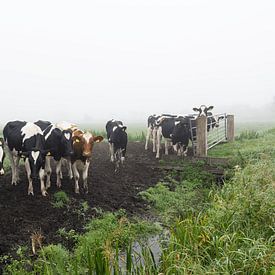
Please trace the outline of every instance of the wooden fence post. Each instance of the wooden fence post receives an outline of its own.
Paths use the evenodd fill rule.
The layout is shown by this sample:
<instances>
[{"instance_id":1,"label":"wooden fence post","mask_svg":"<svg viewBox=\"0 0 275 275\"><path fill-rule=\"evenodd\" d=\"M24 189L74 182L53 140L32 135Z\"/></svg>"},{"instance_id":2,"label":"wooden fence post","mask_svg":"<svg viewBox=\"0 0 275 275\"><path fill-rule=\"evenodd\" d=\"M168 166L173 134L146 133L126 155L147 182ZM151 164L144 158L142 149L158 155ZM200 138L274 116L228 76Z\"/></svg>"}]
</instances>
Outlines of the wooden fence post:
<instances>
[{"instance_id":1,"label":"wooden fence post","mask_svg":"<svg viewBox=\"0 0 275 275\"><path fill-rule=\"evenodd\" d=\"M227 132L226 138L228 142L230 142L234 141L234 115L227 115L227 129L226 134Z\"/></svg>"},{"instance_id":2,"label":"wooden fence post","mask_svg":"<svg viewBox=\"0 0 275 275\"><path fill-rule=\"evenodd\" d=\"M197 133L197 140L196 155L202 157L207 156L207 120L206 116L200 116L196 119Z\"/></svg>"}]
</instances>

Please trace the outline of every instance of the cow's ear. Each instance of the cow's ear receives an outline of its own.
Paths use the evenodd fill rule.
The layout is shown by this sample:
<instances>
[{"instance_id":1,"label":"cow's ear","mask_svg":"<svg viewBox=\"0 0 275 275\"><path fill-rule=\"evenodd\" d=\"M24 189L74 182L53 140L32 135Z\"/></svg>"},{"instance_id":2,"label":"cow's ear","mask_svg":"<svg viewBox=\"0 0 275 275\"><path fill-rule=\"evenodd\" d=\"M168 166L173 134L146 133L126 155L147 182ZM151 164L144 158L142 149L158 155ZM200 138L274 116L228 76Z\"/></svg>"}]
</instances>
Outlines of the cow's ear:
<instances>
[{"instance_id":1,"label":"cow's ear","mask_svg":"<svg viewBox=\"0 0 275 275\"><path fill-rule=\"evenodd\" d=\"M73 136L72 139L73 143L79 143L80 141L80 137L78 136Z\"/></svg>"},{"instance_id":2,"label":"cow's ear","mask_svg":"<svg viewBox=\"0 0 275 275\"><path fill-rule=\"evenodd\" d=\"M194 107L193 110L193 111L198 112L201 110L199 109Z\"/></svg>"},{"instance_id":3,"label":"cow's ear","mask_svg":"<svg viewBox=\"0 0 275 275\"><path fill-rule=\"evenodd\" d=\"M93 141L98 143L102 141L103 139L103 137L101 136L97 136L93 138Z\"/></svg>"},{"instance_id":4,"label":"cow's ear","mask_svg":"<svg viewBox=\"0 0 275 275\"><path fill-rule=\"evenodd\" d=\"M215 107L211 105L211 106L208 107L207 110L208 111L213 109Z\"/></svg>"},{"instance_id":5,"label":"cow's ear","mask_svg":"<svg viewBox=\"0 0 275 275\"><path fill-rule=\"evenodd\" d=\"M125 126L124 125L121 129L124 131L126 131L127 127Z\"/></svg>"}]
</instances>

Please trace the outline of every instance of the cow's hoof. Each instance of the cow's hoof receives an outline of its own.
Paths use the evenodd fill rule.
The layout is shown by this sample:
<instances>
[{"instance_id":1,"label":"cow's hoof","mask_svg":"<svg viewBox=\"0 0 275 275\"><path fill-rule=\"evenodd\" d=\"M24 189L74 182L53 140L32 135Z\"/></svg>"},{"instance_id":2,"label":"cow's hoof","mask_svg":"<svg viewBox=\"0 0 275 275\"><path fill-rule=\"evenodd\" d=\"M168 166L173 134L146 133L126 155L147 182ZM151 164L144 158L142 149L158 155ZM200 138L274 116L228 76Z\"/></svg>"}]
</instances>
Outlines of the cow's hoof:
<instances>
[{"instance_id":1,"label":"cow's hoof","mask_svg":"<svg viewBox=\"0 0 275 275\"><path fill-rule=\"evenodd\" d=\"M33 191L28 191L28 195L30 195L34 196L34 195Z\"/></svg>"},{"instance_id":2,"label":"cow's hoof","mask_svg":"<svg viewBox=\"0 0 275 275\"><path fill-rule=\"evenodd\" d=\"M79 189L75 189L75 193L78 194L79 194Z\"/></svg>"},{"instance_id":3,"label":"cow's hoof","mask_svg":"<svg viewBox=\"0 0 275 275\"><path fill-rule=\"evenodd\" d=\"M44 196L44 197L48 195L47 191L42 191L42 196Z\"/></svg>"}]
</instances>

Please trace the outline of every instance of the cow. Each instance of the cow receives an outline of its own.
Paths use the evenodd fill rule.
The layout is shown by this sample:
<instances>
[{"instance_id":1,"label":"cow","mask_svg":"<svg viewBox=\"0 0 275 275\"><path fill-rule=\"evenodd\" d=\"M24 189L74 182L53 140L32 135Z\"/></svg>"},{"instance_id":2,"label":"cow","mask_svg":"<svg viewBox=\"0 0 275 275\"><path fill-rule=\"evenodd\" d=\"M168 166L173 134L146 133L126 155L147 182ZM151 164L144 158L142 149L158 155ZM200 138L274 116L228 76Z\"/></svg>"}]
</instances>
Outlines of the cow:
<instances>
[{"instance_id":1,"label":"cow","mask_svg":"<svg viewBox=\"0 0 275 275\"><path fill-rule=\"evenodd\" d=\"M161 140L164 136L165 146L165 154L168 155L168 147L169 143L172 143L174 151L180 156L187 154L188 145L190 137L189 125L189 121L183 116L171 116L163 115L155 122L158 127L157 131L157 135L156 150L157 148L156 158L160 158L160 152Z\"/></svg>"},{"instance_id":2,"label":"cow","mask_svg":"<svg viewBox=\"0 0 275 275\"><path fill-rule=\"evenodd\" d=\"M157 152L156 151L157 132L159 126L158 121L160 117L178 117L178 115L164 114L159 115L153 114L154 115L150 115L147 120L147 130L145 146L145 150L148 150L148 146L150 139L151 138L152 138L153 148L153 153Z\"/></svg>"},{"instance_id":3,"label":"cow","mask_svg":"<svg viewBox=\"0 0 275 275\"><path fill-rule=\"evenodd\" d=\"M52 158L57 162L56 167L56 174L57 178L56 183L57 187L61 187L61 181L62 177L61 168L62 162L62 158L68 159L72 156L73 152L72 134L72 130L68 129L65 130L61 129L54 124L42 121L38 121L34 123L38 125L43 130L43 134L45 138L45 149L49 151L48 155L46 157L45 171L46 177L46 188L48 189L51 185L50 179L52 170L50 163ZM72 179L72 174L70 173L71 169L69 169L69 175Z\"/></svg>"},{"instance_id":4,"label":"cow","mask_svg":"<svg viewBox=\"0 0 275 275\"><path fill-rule=\"evenodd\" d=\"M1 136L0 138L0 175L4 175L4 160L5 156L4 147L4 140Z\"/></svg>"},{"instance_id":5,"label":"cow","mask_svg":"<svg viewBox=\"0 0 275 275\"><path fill-rule=\"evenodd\" d=\"M157 127L156 122L160 116L158 116L155 114L148 116L147 125L147 132L145 146L145 150L148 150L148 144L150 140L150 138L152 138L153 146L153 152L156 152L156 139Z\"/></svg>"},{"instance_id":6,"label":"cow","mask_svg":"<svg viewBox=\"0 0 275 275\"><path fill-rule=\"evenodd\" d=\"M18 169L20 157L23 157L25 160L25 167L29 183L28 190L28 195L30 194L34 195L33 190L33 180L39 177L41 186L41 192L43 196L46 196L47 194L44 182L45 156L48 152L45 148L45 139L42 130L38 126L31 122L21 121L11 121L6 124L3 130L4 139L5 143L5 148L8 156L10 160L12 172L12 180L11 184L17 185L19 181L19 173Z\"/></svg>"},{"instance_id":7,"label":"cow","mask_svg":"<svg viewBox=\"0 0 275 275\"><path fill-rule=\"evenodd\" d=\"M118 171L119 166L123 164L125 160L128 137L126 131L127 127L123 125L122 121L118 121L113 119L107 122L106 125L107 138L109 143L110 154L111 158L111 162L115 162L115 172Z\"/></svg>"},{"instance_id":8,"label":"cow","mask_svg":"<svg viewBox=\"0 0 275 275\"><path fill-rule=\"evenodd\" d=\"M78 169L82 169L82 173L83 185L85 192L86 193L88 193L88 186L87 182L88 176L88 171L91 159L93 147L95 143L99 143L103 140L103 136L93 136L93 134L92 133L88 131L84 132L82 130L76 129L73 132L73 138L72 136L73 144L73 154L71 157L71 161L75 183L75 193L79 193L79 181L80 175Z\"/></svg>"}]
</instances>

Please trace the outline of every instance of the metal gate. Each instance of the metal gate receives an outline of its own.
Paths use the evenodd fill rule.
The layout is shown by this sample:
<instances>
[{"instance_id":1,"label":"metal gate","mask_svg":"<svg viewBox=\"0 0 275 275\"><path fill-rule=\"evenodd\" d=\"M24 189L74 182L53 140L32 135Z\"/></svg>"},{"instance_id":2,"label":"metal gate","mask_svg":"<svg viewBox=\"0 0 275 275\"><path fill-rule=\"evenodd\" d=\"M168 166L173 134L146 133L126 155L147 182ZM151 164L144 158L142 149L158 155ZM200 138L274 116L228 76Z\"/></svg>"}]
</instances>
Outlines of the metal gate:
<instances>
[{"instance_id":1,"label":"metal gate","mask_svg":"<svg viewBox=\"0 0 275 275\"><path fill-rule=\"evenodd\" d=\"M212 148L218 144L226 141L227 139L227 117L226 113L222 113L224 114L220 114L212 115L207 117L207 150L211 149ZM197 131L196 120L197 116L195 115L190 115L189 118L190 131L192 144L193 154L196 155L197 139L197 134L196 136Z\"/></svg>"}]
</instances>

